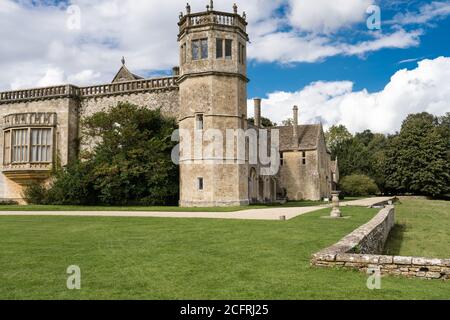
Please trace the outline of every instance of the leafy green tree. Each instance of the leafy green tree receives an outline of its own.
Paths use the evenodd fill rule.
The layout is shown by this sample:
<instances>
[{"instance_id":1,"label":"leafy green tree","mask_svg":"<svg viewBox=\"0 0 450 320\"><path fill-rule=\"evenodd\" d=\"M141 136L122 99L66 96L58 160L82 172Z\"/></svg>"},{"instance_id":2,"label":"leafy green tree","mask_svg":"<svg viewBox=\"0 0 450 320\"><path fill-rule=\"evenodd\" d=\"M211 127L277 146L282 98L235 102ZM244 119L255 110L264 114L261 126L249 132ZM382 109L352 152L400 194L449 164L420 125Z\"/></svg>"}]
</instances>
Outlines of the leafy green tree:
<instances>
[{"instance_id":1,"label":"leafy green tree","mask_svg":"<svg viewBox=\"0 0 450 320\"><path fill-rule=\"evenodd\" d=\"M277 124L273 122L269 119L264 117L261 117L261 125L265 128L269 128L277 126ZM254 118L249 118L248 121L250 124L254 124Z\"/></svg>"},{"instance_id":2,"label":"leafy green tree","mask_svg":"<svg viewBox=\"0 0 450 320\"><path fill-rule=\"evenodd\" d=\"M387 187L394 192L402 192L435 196L443 194L449 191L450 181L450 165L448 159L448 140L441 131L438 120L433 115L426 113L412 114L404 121L399 135L392 138L386 152L385 173Z\"/></svg>"},{"instance_id":3,"label":"leafy green tree","mask_svg":"<svg viewBox=\"0 0 450 320\"><path fill-rule=\"evenodd\" d=\"M334 125L325 133L325 138L328 146L332 152L336 152L336 148L337 148L342 144L347 141L351 140L353 137L352 135L343 124L338 126Z\"/></svg>"},{"instance_id":4,"label":"leafy green tree","mask_svg":"<svg viewBox=\"0 0 450 320\"><path fill-rule=\"evenodd\" d=\"M82 155L83 161L75 162L57 172L54 181L43 197L47 203L62 204L87 204L120 205L132 204L155 205L175 204L178 198L179 182L179 175L178 166L171 161L171 153L175 143L171 141L171 136L176 127L175 119L164 117L159 110L154 111L127 103L120 103L109 110L96 113L82 121L83 142L94 147ZM35 186L31 191L38 195L41 190Z\"/></svg>"},{"instance_id":5,"label":"leafy green tree","mask_svg":"<svg viewBox=\"0 0 450 320\"><path fill-rule=\"evenodd\" d=\"M450 112L448 112L443 116L438 118L438 129L440 133L444 138L447 142L447 158L449 162L450 160Z\"/></svg>"},{"instance_id":6,"label":"leafy green tree","mask_svg":"<svg viewBox=\"0 0 450 320\"><path fill-rule=\"evenodd\" d=\"M356 174L354 175L347 176L342 179L340 186L345 195L350 196L365 196L378 194L379 190L374 180L367 176L363 175Z\"/></svg>"},{"instance_id":7,"label":"leafy green tree","mask_svg":"<svg viewBox=\"0 0 450 320\"><path fill-rule=\"evenodd\" d=\"M293 126L294 120L292 118L288 118L288 119L282 121L282 125L285 126Z\"/></svg>"}]
</instances>

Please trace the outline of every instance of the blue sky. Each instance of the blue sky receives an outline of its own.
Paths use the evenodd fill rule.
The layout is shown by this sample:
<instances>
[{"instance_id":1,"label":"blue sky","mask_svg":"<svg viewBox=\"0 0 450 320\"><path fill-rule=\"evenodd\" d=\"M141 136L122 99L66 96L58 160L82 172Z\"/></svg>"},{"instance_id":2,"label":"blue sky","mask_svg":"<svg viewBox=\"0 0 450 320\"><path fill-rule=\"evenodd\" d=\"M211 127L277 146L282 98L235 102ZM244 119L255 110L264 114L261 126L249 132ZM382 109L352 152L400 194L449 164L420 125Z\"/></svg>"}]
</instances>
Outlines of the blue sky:
<instances>
[{"instance_id":1,"label":"blue sky","mask_svg":"<svg viewBox=\"0 0 450 320\"><path fill-rule=\"evenodd\" d=\"M250 62L248 73L252 81L249 85L249 95L264 97L266 93L281 90L293 91L315 81L322 80L330 81L349 80L353 82L355 90L361 90L365 88L370 92L381 91L389 81L390 77L397 71L404 68L413 69L417 67L417 61L425 59L433 59L437 57L450 55L450 16L445 17L420 26L424 33L421 39L420 45L406 48L389 48L369 53L361 57L353 56L341 56L333 57L312 63L297 63L286 66L278 63L258 63ZM416 11L422 6L431 1L400 1L394 6L385 5L388 1L379 3L382 10L382 32L389 31L389 26L384 26L383 21L392 19L398 13L411 11ZM366 20L361 23L354 25L351 30L347 30L338 36L347 35L355 42L365 37L357 34L366 29Z\"/></svg>"},{"instance_id":2,"label":"blue sky","mask_svg":"<svg viewBox=\"0 0 450 320\"><path fill-rule=\"evenodd\" d=\"M369 129L383 133L395 132L409 113L426 111L438 115L450 112L450 4L450 0L423 1L411 0L215 0L215 9L230 12L235 1L238 5L240 15L245 10L249 22L248 31L251 41L248 45L248 76L251 81L248 87L248 112L252 116L252 97L263 97L263 114L278 123L291 117L293 104L300 106L300 119L302 123L322 123L326 129L333 124L344 124L353 132ZM68 83L79 85L109 83L120 66L121 57L125 55L128 68L133 72L147 77L169 74L172 67L178 64L177 24L179 12L185 10L185 0L71 0L0 0L0 69L0 91ZM381 9L381 30L369 30L366 23L373 10L366 11L374 5ZM204 11L209 0L190 0L193 12Z\"/></svg>"}]
</instances>

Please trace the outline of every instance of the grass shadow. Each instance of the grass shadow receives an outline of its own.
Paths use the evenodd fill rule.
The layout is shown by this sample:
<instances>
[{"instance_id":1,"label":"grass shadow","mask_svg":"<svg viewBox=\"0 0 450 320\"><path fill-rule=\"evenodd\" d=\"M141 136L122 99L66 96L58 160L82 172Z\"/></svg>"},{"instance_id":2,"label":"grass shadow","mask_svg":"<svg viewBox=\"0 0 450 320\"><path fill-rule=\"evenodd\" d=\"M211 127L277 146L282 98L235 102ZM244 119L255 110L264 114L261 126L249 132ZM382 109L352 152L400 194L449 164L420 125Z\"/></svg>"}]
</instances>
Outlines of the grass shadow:
<instances>
[{"instance_id":1,"label":"grass shadow","mask_svg":"<svg viewBox=\"0 0 450 320\"><path fill-rule=\"evenodd\" d=\"M399 255L401 250L404 236L405 231L406 232L407 228L406 224L395 224L393 228L391 230L387 239L383 252L383 254L390 255Z\"/></svg>"}]
</instances>

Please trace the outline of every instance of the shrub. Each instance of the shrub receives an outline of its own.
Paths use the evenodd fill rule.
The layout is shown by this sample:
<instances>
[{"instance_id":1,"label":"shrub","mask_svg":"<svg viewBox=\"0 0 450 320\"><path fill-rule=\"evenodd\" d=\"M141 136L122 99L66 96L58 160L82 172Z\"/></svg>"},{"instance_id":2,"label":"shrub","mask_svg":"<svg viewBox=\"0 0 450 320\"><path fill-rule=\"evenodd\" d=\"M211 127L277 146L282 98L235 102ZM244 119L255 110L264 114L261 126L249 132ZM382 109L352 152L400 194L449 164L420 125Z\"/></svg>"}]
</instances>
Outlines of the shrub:
<instances>
[{"instance_id":1,"label":"shrub","mask_svg":"<svg viewBox=\"0 0 450 320\"><path fill-rule=\"evenodd\" d=\"M35 204L40 205L47 204L48 192L47 188L42 183L36 182L30 182L24 189L23 194L23 198L30 204Z\"/></svg>"},{"instance_id":2,"label":"shrub","mask_svg":"<svg viewBox=\"0 0 450 320\"><path fill-rule=\"evenodd\" d=\"M83 130L83 137L87 143L94 142L94 148L83 156L83 161L76 161L64 168L57 169L54 173L52 184L47 187L37 184L32 184L25 189L25 197L29 203L38 204L79 205L168 205L177 203L179 184L179 175L178 166L173 163L171 157L172 150L176 143L171 141L171 136L176 127L175 119L164 117L159 110L151 110L126 103L120 103L107 111L101 111L87 118L82 122Z\"/></svg>"},{"instance_id":3,"label":"shrub","mask_svg":"<svg viewBox=\"0 0 450 320\"><path fill-rule=\"evenodd\" d=\"M374 195L380 192L374 180L369 177L365 175L354 174L354 175L347 176L342 179L340 184L341 188L345 195L350 196L363 196Z\"/></svg>"}]
</instances>

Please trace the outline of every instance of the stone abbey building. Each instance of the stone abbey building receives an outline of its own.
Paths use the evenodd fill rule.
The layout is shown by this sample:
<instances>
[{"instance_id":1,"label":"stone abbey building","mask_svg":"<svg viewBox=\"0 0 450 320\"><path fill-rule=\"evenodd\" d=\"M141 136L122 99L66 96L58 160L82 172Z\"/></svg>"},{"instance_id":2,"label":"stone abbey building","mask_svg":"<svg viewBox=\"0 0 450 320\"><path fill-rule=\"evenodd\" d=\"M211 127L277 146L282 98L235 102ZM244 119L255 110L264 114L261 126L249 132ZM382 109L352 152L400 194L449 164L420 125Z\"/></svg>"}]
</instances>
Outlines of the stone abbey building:
<instances>
[{"instance_id":1,"label":"stone abbey building","mask_svg":"<svg viewBox=\"0 0 450 320\"><path fill-rule=\"evenodd\" d=\"M67 85L4 92L0 92L1 146L0 199L22 201L22 187L31 181L48 181L53 166L58 162L65 165L77 158L79 150L80 119L121 102L128 102L153 109L160 108L163 113L178 118L180 130L192 132L212 128L224 132L228 129L238 129L261 128L261 99L255 99L255 121L251 125L247 120L247 68L246 49L249 38L246 32L246 16L238 14L236 4L232 13L214 11L212 0L206 11L192 14L189 4L185 13L180 14L178 39L180 56L180 66L175 68L171 77L144 79L130 72L124 62L111 84L83 87ZM298 108L294 107L293 125L269 129L278 130L280 143L279 154L280 168L275 174L263 175L261 164L251 164L247 161L238 161L237 152L232 155L227 154L226 163L210 163L208 159L180 157L180 206L232 206L263 202L271 202L283 199L294 200L308 199L317 200L330 197L331 190L338 179L337 163L332 161L326 146L322 125L298 125Z\"/></svg>"}]
</instances>

